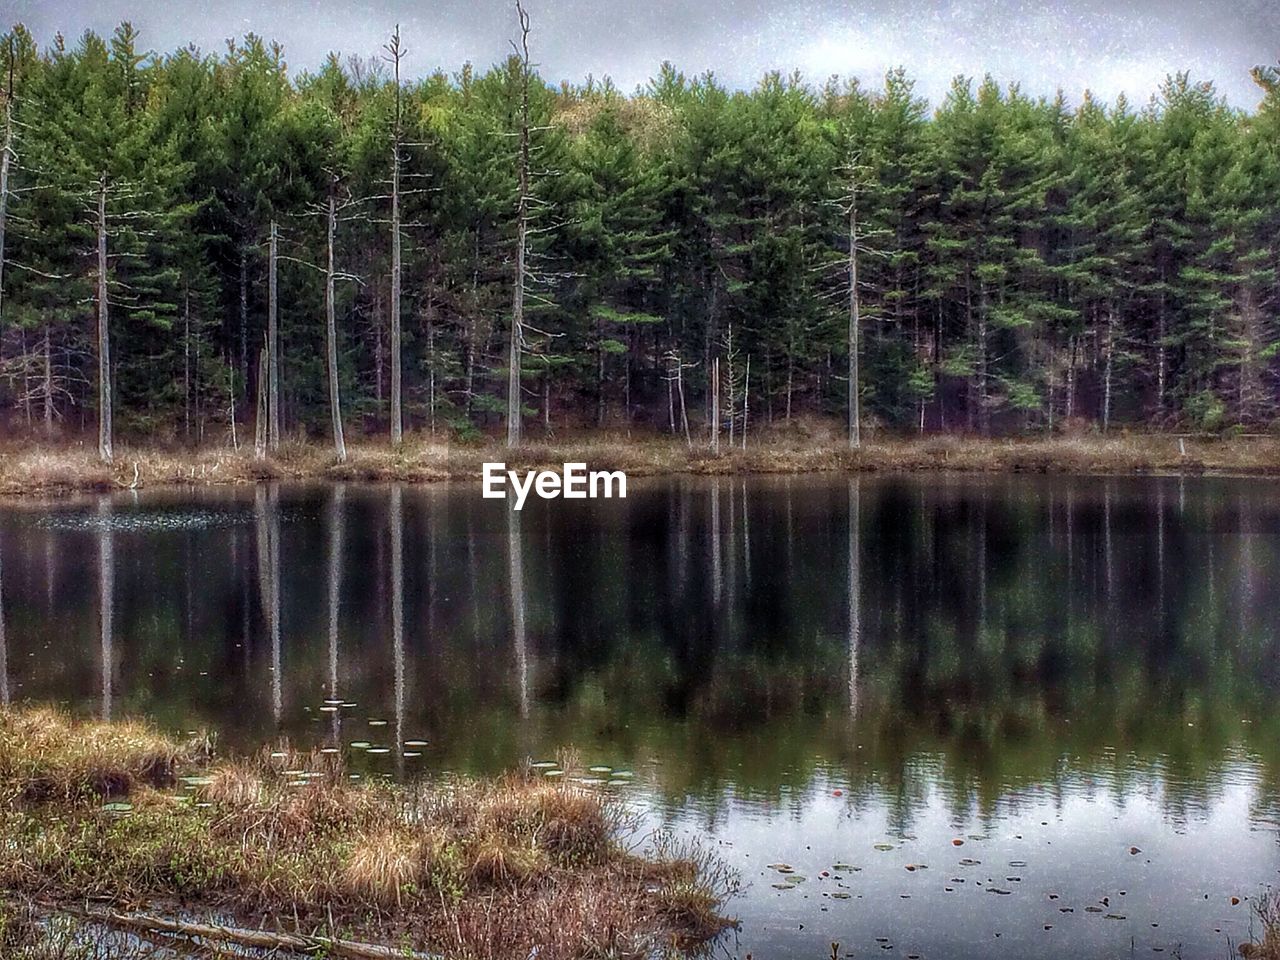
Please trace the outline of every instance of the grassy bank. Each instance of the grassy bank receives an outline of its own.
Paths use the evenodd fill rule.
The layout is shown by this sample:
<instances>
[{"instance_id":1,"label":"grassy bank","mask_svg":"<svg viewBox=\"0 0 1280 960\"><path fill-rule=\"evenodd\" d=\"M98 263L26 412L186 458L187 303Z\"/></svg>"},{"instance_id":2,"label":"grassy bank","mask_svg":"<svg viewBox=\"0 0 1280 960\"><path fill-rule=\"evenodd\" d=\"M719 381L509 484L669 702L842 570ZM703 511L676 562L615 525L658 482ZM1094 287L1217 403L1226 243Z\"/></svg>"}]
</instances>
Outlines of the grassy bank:
<instances>
[{"instance_id":1,"label":"grassy bank","mask_svg":"<svg viewBox=\"0 0 1280 960\"><path fill-rule=\"evenodd\" d=\"M1239 949L1240 954L1249 960L1280 960L1280 892L1273 891L1262 898L1255 906L1254 911L1260 928L1256 940L1242 945Z\"/></svg>"},{"instance_id":2,"label":"grassy bank","mask_svg":"<svg viewBox=\"0 0 1280 960\"><path fill-rule=\"evenodd\" d=\"M343 940L463 958L543 957L644 956L669 944L698 944L724 927L718 909L731 884L712 861L691 851L627 846L628 814L608 793L573 783L572 770L553 782L530 771L495 781L459 781L417 786L352 781L336 755L300 754L282 746L246 760L209 760L207 742L177 743L142 725L77 722L51 709L0 713L0 890L9 904L9 932L42 930L29 916L67 916L87 902L118 917L161 916L187 923L224 923L273 935L300 935L337 957L328 940ZM119 925L97 911L90 926Z\"/></svg>"},{"instance_id":3,"label":"grassy bank","mask_svg":"<svg viewBox=\"0 0 1280 960\"><path fill-rule=\"evenodd\" d=\"M1280 438L1207 439L1157 435L1056 437L1008 440L949 437L870 440L854 451L829 432L812 430L754 440L746 450L723 448L717 457L703 444L688 445L666 437L595 436L561 442L530 442L513 452L496 443L450 444L414 438L395 451L383 442L352 443L346 464L336 462L327 444L292 442L264 460L255 459L251 449L206 448L197 450L120 446L114 465L101 465L90 446L32 446L12 444L0 451L0 494L50 493L187 484L232 484L271 480L342 480L422 482L479 479L484 461L504 461L512 468L558 467L566 461L584 461L593 469L622 469L632 476L678 473L713 474L799 473L821 471L966 471L1108 474L1199 472L1280 475Z\"/></svg>"}]
</instances>

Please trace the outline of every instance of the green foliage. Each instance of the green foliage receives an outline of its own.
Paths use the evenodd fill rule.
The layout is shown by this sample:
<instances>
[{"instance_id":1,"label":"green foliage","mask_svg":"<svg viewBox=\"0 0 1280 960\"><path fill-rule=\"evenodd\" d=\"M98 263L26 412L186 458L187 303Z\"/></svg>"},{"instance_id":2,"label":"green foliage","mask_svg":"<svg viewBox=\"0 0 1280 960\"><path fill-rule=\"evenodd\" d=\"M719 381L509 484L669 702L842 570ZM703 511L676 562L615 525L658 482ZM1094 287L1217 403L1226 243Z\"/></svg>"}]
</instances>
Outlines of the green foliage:
<instances>
[{"instance_id":1,"label":"green foliage","mask_svg":"<svg viewBox=\"0 0 1280 960\"><path fill-rule=\"evenodd\" d=\"M1276 419L1280 337L1276 237L1280 235L1280 101L1273 68L1253 73L1265 98L1253 114L1229 109L1209 84L1171 76L1147 107L1030 97L1015 86L959 78L933 113L901 69L875 87L832 81L819 88L776 72L741 91L666 66L630 97L606 82L554 88L534 78L530 106L534 139L526 406L545 420L668 423L676 362L692 419L709 414L710 370L732 336L736 367L725 410L750 409L753 423L840 407L849 393L840 370L847 353L850 172L856 169L862 394L875 420L898 429L1023 429L1067 416L1172 423L1266 424ZM1 400L71 422L93 408L94 187L108 184L113 355L119 416L125 429L202 439L252 417L266 309L264 240L274 220L282 238L279 290L284 409L291 422L322 430L326 412L321 264L326 241L314 206L332 190L351 203L337 232L339 377L350 410L373 422L386 416L389 390L389 189L392 131L401 118L404 362L408 419L466 434L495 426L502 415L515 231L519 61L394 83L383 66L328 59L319 70L290 77L281 47L250 34L218 54L142 54L128 23L106 40L93 34L41 51L20 26L0 50L13 61L14 175L0 316Z\"/></svg>"}]
</instances>

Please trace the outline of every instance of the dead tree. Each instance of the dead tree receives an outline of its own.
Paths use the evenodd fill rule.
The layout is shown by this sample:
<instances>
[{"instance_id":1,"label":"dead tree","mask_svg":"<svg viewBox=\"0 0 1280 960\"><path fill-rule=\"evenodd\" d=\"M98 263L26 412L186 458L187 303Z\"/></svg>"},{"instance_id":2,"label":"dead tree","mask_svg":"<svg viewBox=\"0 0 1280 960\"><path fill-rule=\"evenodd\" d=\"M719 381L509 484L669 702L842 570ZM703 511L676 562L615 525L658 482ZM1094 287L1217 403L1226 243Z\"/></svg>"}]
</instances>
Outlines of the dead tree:
<instances>
[{"instance_id":1,"label":"dead tree","mask_svg":"<svg viewBox=\"0 0 1280 960\"><path fill-rule=\"evenodd\" d=\"M281 435L278 328L278 289L277 276L278 254L278 222L274 219L270 222L268 260L268 326L266 350L267 384L268 447L273 454L279 449Z\"/></svg>"},{"instance_id":2,"label":"dead tree","mask_svg":"<svg viewBox=\"0 0 1280 960\"><path fill-rule=\"evenodd\" d=\"M393 64L395 91L394 119L392 145L391 212L391 236L392 244L390 321L391 403L391 441L397 447L403 440L401 329L402 241L400 202L402 127L400 65L405 52L401 44L398 24L390 43L386 45L387 59Z\"/></svg>"},{"instance_id":3,"label":"dead tree","mask_svg":"<svg viewBox=\"0 0 1280 960\"><path fill-rule=\"evenodd\" d=\"M669 414L670 427L673 434L678 431L675 407L678 399L679 407L679 429L682 429L688 448L692 447L684 390L683 372L685 368L695 365L682 363L678 350L672 349L666 355L668 370L666 377L668 388Z\"/></svg>"},{"instance_id":4,"label":"dead tree","mask_svg":"<svg viewBox=\"0 0 1280 960\"><path fill-rule=\"evenodd\" d=\"M262 460L266 458L268 445L267 374L268 364L267 349L265 343L259 359L256 399L255 432L255 459Z\"/></svg>"},{"instance_id":5,"label":"dead tree","mask_svg":"<svg viewBox=\"0 0 1280 960\"><path fill-rule=\"evenodd\" d=\"M5 100L5 107L3 141L0 145L0 321L3 317L3 274L5 262L5 235L10 189L10 176L11 166L14 155L14 127L13 110L14 88L14 45L12 35L9 41L9 72Z\"/></svg>"},{"instance_id":6,"label":"dead tree","mask_svg":"<svg viewBox=\"0 0 1280 960\"><path fill-rule=\"evenodd\" d=\"M519 446L521 438L521 354L524 348L524 319L527 248L529 225L530 157L529 90L530 78L530 60L529 47L530 19L520 0L515 0L522 38L517 53L520 59L520 98L517 164L516 246L513 286L512 318L509 343L507 422L507 447Z\"/></svg>"},{"instance_id":7,"label":"dead tree","mask_svg":"<svg viewBox=\"0 0 1280 960\"><path fill-rule=\"evenodd\" d=\"M844 193L832 203L839 208L844 222L842 241L846 248L841 257L817 264L817 269L840 279L825 296L837 297L843 302L847 325L847 364L848 396L847 417L848 447L856 450L861 445L861 378L860 374L861 328L866 312L862 296L865 283L860 273L863 257L884 254L869 241L887 232L882 230L868 230L861 217L860 204L862 197L872 188L871 169L861 162L858 153L851 149L848 162L839 170L844 183Z\"/></svg>"},{"instance_id":8,"label":"dead tree","mask_svg":"<svg viewBox=\"0 0 1280 960\"><path fill-rule=\"evenodd\" d=\"M98 182L97 225L97 328L98 396L98 457L105 463L112 463L113 457L112 397L108 297L107 210L108 179L104 171Z\"/></svg>"},{"instance_id":9,"label":"dead tree","mask_svg":"<svg viewBox=\"0 0 1280 960\"><path fill-rule=\"evenodd\" d=\"M329 194L327 210L326 249L327 254L325 278L326 344L329 398L335 454L339 463L345 463L347 456L343 428L338 370L337 345L334 296L335 292L334 248L336 220L336 201L332 187Z\"/></svg>"},{"instance_id":10,"label":"dead tree","mask_svg":"<svg viewBox=\"0 0 1280 960\"><path fill-rule=\"evenodd\" d=\"M859 361L861 320L858 269L859 244L858 193L859 183L856 175L850 178L848 201L848 370L849 390L848 413L848 444L851 449L858 449L861 443L860 426L860 380Z\"/></svg>"},{"instance_id":11,"label":"dead tree","mask_svg":"<svg viewBox=\"0 0 1280 960\"><path fill-rule=\"evenodd\" d=\"M720 416L720 358L716 357L712 359L711 382L711 450L714 455L718 455L719 451Z\"/></svg>"}]
</instances>

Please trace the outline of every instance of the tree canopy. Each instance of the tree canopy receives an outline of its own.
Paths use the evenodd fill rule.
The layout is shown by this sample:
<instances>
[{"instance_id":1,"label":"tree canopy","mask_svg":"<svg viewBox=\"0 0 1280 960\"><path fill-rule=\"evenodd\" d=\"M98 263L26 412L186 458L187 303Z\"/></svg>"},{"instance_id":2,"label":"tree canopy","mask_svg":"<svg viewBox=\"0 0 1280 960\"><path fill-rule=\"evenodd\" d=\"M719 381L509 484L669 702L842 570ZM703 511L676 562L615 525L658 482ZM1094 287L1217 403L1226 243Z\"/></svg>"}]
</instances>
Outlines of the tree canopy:
<instances>
[{"instance_id":1,"label":"tree canopy","mask_svg":"<svg viewBox=\"0 0 1280 960\"><path fill-rule=\"evenodd\" d=\"M1036 97L991 79L958 78L941 104L926 104L900 69L875 86L771 74L747 91L664 64L648 84L628 95L604 80L557 86L530 78L527 191L521 189L522 60L397 81L388 61L329 58L317 71L289 74L281 47L250 34L215 55L191 49L147 54L127 22L106 39L92 34L42 50L20 25L2 40L7 178L0 228L0 403L9 426L78 433L96 418L97 234L105 237L115 424L128 435L216 440L253 415L268 314L267 246L273 222L278 236L279 403L286 430L324 432L338 385L348 420L379 431L391 420L392 297L398 298L405 429L465 435L498 428L505 412L517 235L526 255L520 409L532 432L630 424L679 431L675 370L696 426L710 421L713 370L720 371L721 418L772 422L810 414L840 416L850 403L849 343L858 343L862 420L896 432L1048 430L1087 423L1197 429L1268 428L1280 417L1280 89L1276 68L1257 68L1258 109L1234 110L1205 82L1173 74L1146 104ZM850 163L858 169L858 338L847 335L848 192ZM332 196L343 217L333 234L337 282L326 294L327 228L321 212ZM390 196L394 157L403 251L394 295ZM326 364L328 307L335 315L336 384Z\"/></svg>"}]
</instances>

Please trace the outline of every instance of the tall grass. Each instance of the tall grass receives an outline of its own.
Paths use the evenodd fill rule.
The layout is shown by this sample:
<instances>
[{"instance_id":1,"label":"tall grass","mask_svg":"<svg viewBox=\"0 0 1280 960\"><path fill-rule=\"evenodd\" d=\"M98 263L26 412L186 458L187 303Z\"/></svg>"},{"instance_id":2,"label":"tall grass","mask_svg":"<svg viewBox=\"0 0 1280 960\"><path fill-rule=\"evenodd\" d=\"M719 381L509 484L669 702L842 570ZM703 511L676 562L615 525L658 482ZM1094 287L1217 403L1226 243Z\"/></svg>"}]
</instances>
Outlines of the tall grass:
<instances>
[{"instance_id":1,"label":"tall grass","mask_svg":"<svg viewBox=\"0 0 1280 960\"><path fill-rule=\"evenodd\" d=\"M725 925L718 911L733 882L709 859L657 846L639 854L628 845L629 813L619 800L598 789L519 773L488 781L456 780L431 784L355 783L334 756L293 751L282 745L251 758L201 765L200 752L136 723L79 722L53 710L0 712L0 890L65 904L90 900L181 911L185 915L228 914L252 925L313 929L327 926L458 957L527 957L536 946L541 957L642 956L668 942L706 939Z\"/></svg>"},{"instance_id":2,"label":"tall grass","mask_svg":"<svg viewBox=\"0 0 1280 960\"><path fill-rule=\"evenodd\" d=\"M1255 941L1241 945L1239 949L1242 956L1251 960L1280 960L1280 891L1271 891L1262 897L1255 903L1254 912L1260 926L1260 937Z\"/></svg>"},{"instance_id":3,"label":"tall grass","mask_svg":"<svg viewBox=\"0 0 1280 960\"><path fill-rule=\"evenodd\" d=\"M1206 471L1280 475L1280 438L1184 438L1155 434L1097 434L1010 439L989 439L949 436L902 439L873 438L851 451L835 431L811 428L767 431L753 438L746 449L722 447L721 455L713 457L703 441L688 447L682 440L663 435L592 434L565 441L532 441L513 451L492 442L451 444L422 437L410 439L397 451L380 442L353 442L346 463L338 464L325 443L291 442L265 460L255 460L251 450L210 447L196 450L121 446L113 465L104 465L85 447L28 447L15 444L0 452L0 494L14 495L188 484L235 484L271 480L317 479L422 483L450 479L480 479L483 462L503 461L512 469L558 468L563 462L584 461L593 469L623 470L634 476L674 473L714 474L789 473L819 471L969 471L1111 473Z\"/></svg>"},{"instance_id":4,"label":"tall grass","mask_svg":"<svg viewBox=\"0 0 1280 960\"><path fill-rule=\"evenodd\" d=\"M66 714L48 707L15 711L0 711L0 800L63 801L127 795L143 785L155 787L173 786L180 763L194 764L209 751L206 741L179 744L140 723L126 721L113 724L76 721Z\"/></svg>"}]
</instances>

